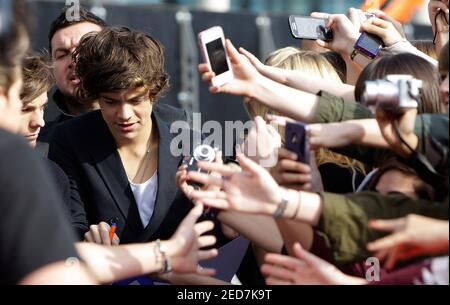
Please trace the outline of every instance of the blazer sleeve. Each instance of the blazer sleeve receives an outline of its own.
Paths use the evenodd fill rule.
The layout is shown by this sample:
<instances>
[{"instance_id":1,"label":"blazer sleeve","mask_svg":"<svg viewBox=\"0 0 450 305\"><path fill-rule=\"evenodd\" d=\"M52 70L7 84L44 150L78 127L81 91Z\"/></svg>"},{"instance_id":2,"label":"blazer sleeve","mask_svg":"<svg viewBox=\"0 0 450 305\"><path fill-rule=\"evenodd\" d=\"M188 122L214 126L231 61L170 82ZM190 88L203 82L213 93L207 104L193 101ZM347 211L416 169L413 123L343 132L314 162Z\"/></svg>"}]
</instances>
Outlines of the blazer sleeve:
<instances>
[{"instance_id":1,"label":"blazer sleeve","mask_svg":"<svg viewBox=\"0 0 450 305\"><path fill-rule=\"evenodd\" d=\"M89 229L85 206L79 190L81 175L79 168L77 166L76 157L74 151L74 147L71 146L67 136L64 135L63 130L57 129L55 132L49 148L48 158L58 164L68 177L70 186L70 214L72 225L79 240L84 240L84 235Z\"/></svg>"}]
</instances>

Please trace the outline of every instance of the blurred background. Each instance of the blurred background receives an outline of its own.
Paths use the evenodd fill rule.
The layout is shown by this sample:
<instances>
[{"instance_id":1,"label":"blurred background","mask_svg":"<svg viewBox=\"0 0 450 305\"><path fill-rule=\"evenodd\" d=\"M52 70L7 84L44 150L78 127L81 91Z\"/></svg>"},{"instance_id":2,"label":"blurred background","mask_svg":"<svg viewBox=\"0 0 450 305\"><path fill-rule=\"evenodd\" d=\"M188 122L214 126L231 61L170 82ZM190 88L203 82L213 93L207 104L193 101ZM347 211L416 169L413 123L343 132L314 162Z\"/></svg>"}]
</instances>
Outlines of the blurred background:
<instances>
[{"instance_id":1,"label":"blurred background","mask_svg":"<svg viewBox=\"0 0 450 305\"><path fill-rule=\"evenodd\" d=\"M54 0L28 0L28 8L32 26L32 45L35 50L48 49L48 32L51 21L62 11L65 5L72 6L80 4L105 20L110 25L122 25L141 30L160 40L165 45L166 55L166 67L171 79L171 89L160 101L183 108L191 112L201 112L202 122L213 120L220 122L223 127L225 121L247 120L248 118L243 106L242 98L226 95L210 95L207 84L202 83L197 72L197 64L201 61L197 44L197 34L208 27L219 25L223 27L226 37L230 38L236 46L242 46L263 60L271 51L288 46L301 46L302 41L293 39L288 26L288 16L292 14L307 15L314 11L333 13L347 13L349 7L375 6L384 10L403 22L409 39L433 39L427 12L427 0L255 0L88 0L84 1ZM57 115L56 110L50 106L46 114L46 119L50 120ZM235 136L241 132L238 125Z\"/></svg>"}]
</instances>

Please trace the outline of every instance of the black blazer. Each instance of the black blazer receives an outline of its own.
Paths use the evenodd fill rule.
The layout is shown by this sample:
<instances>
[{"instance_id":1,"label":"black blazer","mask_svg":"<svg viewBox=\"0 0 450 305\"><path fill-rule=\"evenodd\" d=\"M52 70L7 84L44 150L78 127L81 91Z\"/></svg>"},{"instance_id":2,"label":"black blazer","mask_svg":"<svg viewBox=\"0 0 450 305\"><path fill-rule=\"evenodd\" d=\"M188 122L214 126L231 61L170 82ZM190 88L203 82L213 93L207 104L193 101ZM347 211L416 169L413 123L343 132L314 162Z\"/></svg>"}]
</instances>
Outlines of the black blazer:
<instances>
[{"instance_id":1,"label":"black blazer","mask_svg":"<svg viewBox=\"0 0 450 305\"><path fill-rule=\"evenodd\" d=\"M49 150L49 158L54 161L62 168L69 178L71 186L79 198L73 198L71 210L72 224L77 231L80 239L84 238L84 234L92 224L97 224L102 221L107 221L113 217L118 217L118 226L117 233L122 243L141 242L157 239L167 239L174 233L178 225L191 208L192 204L175 184L175 173L182 160L182 156L174 157L170 151L171 140L177 135L170 134L170 123L176 120L187 121L188 117L184 111L164 104L154 104L152 118L159 131L158 186L154 212L148 225L144 228L139 216L138 209L114 140L99 110L81 116L60 124L56 129Z\"/></svg>"}]
</instances>

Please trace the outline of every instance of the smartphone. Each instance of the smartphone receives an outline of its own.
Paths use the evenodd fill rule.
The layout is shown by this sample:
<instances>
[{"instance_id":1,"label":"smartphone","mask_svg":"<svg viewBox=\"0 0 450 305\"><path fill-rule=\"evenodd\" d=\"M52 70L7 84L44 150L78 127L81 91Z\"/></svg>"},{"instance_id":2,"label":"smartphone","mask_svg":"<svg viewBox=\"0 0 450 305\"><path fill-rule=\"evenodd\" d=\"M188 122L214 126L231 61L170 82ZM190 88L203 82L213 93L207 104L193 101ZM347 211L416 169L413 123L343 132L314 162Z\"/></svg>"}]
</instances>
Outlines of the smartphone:
<instances>
[{"instance_id":1,"label":"smartphone","mask_svg":"<svg viewBox=\"0 0 450 305\"><path fill-rule=\"evenodd\" d=\"M326 19L304 16L290 15L289 18L289 24L291 31L291 33L294 38L301 39L317 40L318 39L326 41L331 41L333 37L331 29L326 27Z\"/></svg>"},{"instance_id":2,"label":"smartphone","mask_svg":"<svg viewBox=\"0 0 450 305\"><path fill-rule=\"evenodd\" d=\"M364 55L371 59L375 58L379 53L381 49L384 45L382 39L375 35L366 32L362 32L355 45L354 48L360 52Z\"/></svg>"},{"instance_id":3,"label":"smartphone","mask_svg":"<svg viewBox=\"0 0 450 305\"><path fill-rule=\"evenodd\" d=\"M212 85L217 86L222 86L233 79L233 74L232 72L229 58L225 48L225 39L223 30L220 26L216 26L203 31L198 34L198 40L201 51L203 62L208 64L210 68L216 75L211 81Z\"/></svg>"},{"instance_id":4,"label":"smartphone","mask_svg":"<svg viewBox=\"0 0 450 305\"><path fill-rule=\"evenodd\" d=\"M288 122L287 121L285 131L285 148L297 154L297 161L307 164L311 163L310 162L310 149L308 131L308 125L302 122L298 121Z\"/></svg>"}]
</instances>

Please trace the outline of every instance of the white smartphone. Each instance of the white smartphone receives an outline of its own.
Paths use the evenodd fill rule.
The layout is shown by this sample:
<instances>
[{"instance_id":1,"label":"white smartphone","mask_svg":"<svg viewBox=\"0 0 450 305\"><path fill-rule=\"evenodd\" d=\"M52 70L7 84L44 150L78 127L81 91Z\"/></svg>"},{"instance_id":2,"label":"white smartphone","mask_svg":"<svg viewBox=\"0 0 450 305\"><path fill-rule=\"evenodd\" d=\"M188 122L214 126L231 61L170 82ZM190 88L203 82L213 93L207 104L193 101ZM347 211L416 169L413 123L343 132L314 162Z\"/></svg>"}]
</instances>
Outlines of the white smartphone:
<instances>
[{"instance_id":1,"label":"white smartphone","mask_svg":"<svg viewBox=\"0 0 450 305\"><path fill-rule=\"evenodd\" d=\"M223 29L219 26L215 26L203 31L198 34L198 40L204 62L208 64L210 68L216 75L211 81L213 86L222 86L233 79L233 74L231 68L229 57L225 48L225 39Z\"/></svg>"}]
</instances>

